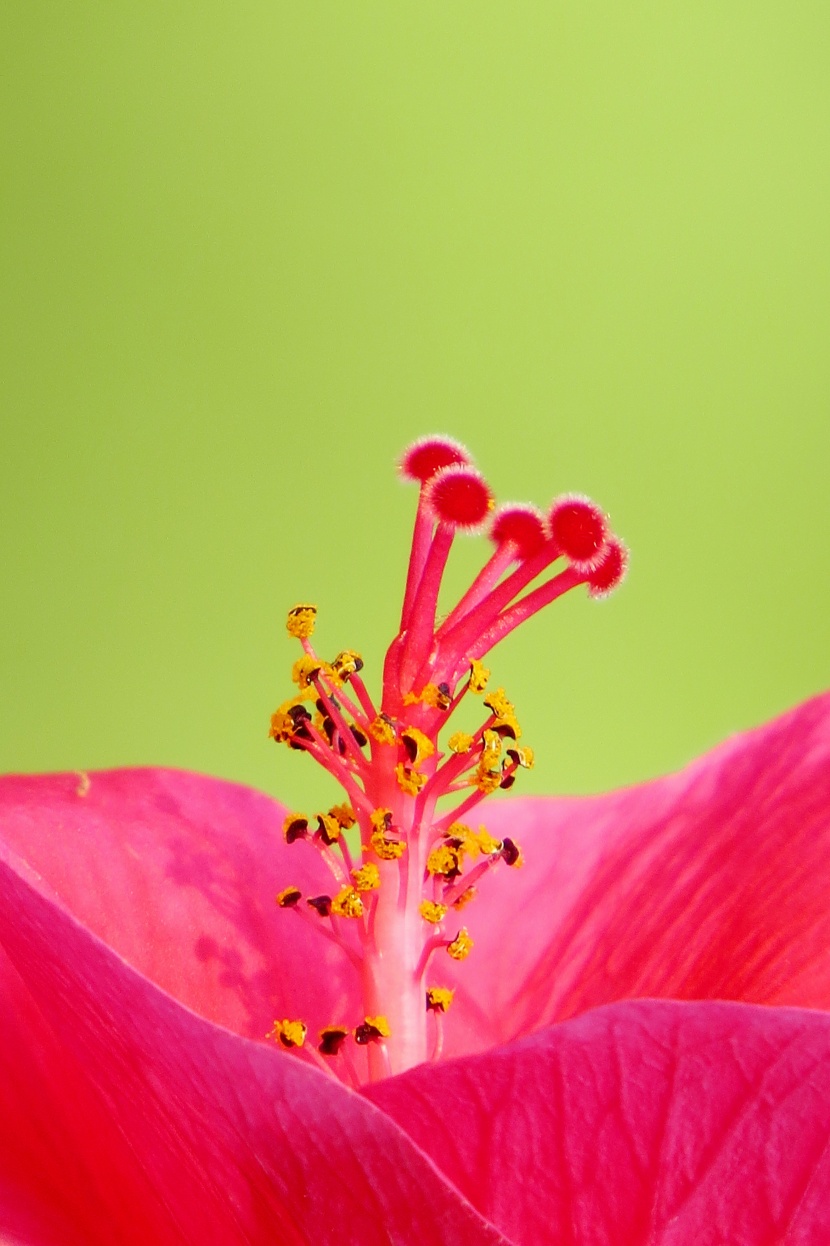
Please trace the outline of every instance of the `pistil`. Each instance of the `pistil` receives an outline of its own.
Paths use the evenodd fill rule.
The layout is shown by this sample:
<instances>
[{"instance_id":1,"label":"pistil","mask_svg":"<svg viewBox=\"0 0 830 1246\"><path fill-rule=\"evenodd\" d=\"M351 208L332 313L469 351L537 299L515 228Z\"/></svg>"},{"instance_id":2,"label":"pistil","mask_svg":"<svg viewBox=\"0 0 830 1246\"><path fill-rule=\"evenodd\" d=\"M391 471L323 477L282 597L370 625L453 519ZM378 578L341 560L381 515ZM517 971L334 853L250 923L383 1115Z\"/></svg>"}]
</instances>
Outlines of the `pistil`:
<instances>
[{"instance_id":1,"label":"pistil","mask_svg":"<svg viewBox=\"0 0 830 1246\"><path fill-rule=\"evenodd\" d=\"M474 953L474 940L457 915L497 870L522 865L521 849L511 840L497 841L483 826L476 832L462 820L492 793L512 786L520 769L533 765L533 752L517 742L521 734L514 708L501 688L488 692L489 674L480 659L525 620L565 592L585 583L591 596L603 596L620 582L626 570L626 548L611 534L606 515L590 500L571 494L555 500L546 515L536 507L515 503L495 511L492 493L463 447L449 438L432 437L417 441L402 458L401 474L420 488L399 633L390 646L384 664L382 697L377 707L362 681L363 659L353 650L342 650L330 664L317 656L312 643L317 608L307 602L291 609L286 626L304 651L292 673L298 692L272 716L271 737L291 748L305 750L339 781L348 801L314 817L290 814L283 829L288 844L301 837L315 845L335 884L330 893L304 897L295 886L285 884L276 899L281 909L294 911L338 947L357 972L364 1011L355 1018L330 1018L313 1041L304 1019L276 1021L271 1035L280 1047L332 1068L351 1083L388 1076L440 1055L453 991L433 981ZM495 550L442 624L435 623L443 576L456 535L478 531L488 519ZM483 697L482 723L472 732L457 730L452 717L467 695ZM532 585L557 560L562 564L551 578Z\"/></svg>"}]
</instances>

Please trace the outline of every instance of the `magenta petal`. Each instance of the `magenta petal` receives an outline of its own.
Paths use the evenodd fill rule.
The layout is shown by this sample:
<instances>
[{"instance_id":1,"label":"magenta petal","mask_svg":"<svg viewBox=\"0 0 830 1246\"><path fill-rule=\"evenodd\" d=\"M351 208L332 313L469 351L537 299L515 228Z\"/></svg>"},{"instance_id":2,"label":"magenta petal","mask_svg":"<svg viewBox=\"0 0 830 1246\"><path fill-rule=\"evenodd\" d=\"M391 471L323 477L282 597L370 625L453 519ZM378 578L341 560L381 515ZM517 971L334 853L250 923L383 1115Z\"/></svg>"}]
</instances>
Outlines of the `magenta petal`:
<instances>
[{"instance_id":1,"label":"magenta petal","mask_svg":"<svg viewBox=\"0 0 830 1246\"><path fill-rule=\"evenodd\" d=\"M457 1002L447 1020L449 1055L526 1035L551 1022L626 996L731 1000L830 1008L830 697L816 698L765 727L732 739L676 776L596 798L532 799L500 802L492 810L487 824L494 834L517 839L528 863L519 871L500 870L480 899L463 913L477 946L456 974Z\"/></svg>"},{"instance_id":2,"label":"magenta petal","mask_svg":"<svg viewBox=\"0 0 830 1246\"><path fill-rule=\"evenodd\" d=\"M776 1246L781 1243L818 1244L830 1240L830 1019L819 1013L733 1004L630 1002L598 1010L502 1049L437 1066L423 1066L365 1089L364 1094L400 1123L485 1216L521 1243L567 1242L577 1246L722 1246Z\"/></svg>"},{"instance_id":3,"label":"magenta petal","mask_svg":"<svg viewBox=\"0 0 830 1246\"><path fill-rule=\"evenodd\" d=\"M191 1014L134 971L6 866L0 863L0 943L9 958L1 966L0 1024L4 1033L3 1078L0 1084L0 1231L39 1246L136 1246L266 1244L337 1246L353 1241L372 1246L390 1242L457 1242L469 1246L509 1243L478 1215L395 1124L359 1096L288 1055L246 1041Z\"/></svg>"},{"instance_id":4,"label":"magenta petal","mask_svg":"<svg viewBox=\"0 0 830 1246\"><path fill-rule=\"evenodd\" d=\"M313 895L331 889L334 882L311 846L299 842L288 849L280 832L286 811L268 797L239 785L173 770L134 769L91 774L88 790L77 774L0 777L0 852L29 867L28 878L47 895L58 900L79 920L143 974L200 1014L249 1037L263 1038L275 1015L303 1015L314 1027L359 1014L356 982L341 953L303 924L297 914L276 909L274 894L290 883Z\"/></svg>"}]
</instances>

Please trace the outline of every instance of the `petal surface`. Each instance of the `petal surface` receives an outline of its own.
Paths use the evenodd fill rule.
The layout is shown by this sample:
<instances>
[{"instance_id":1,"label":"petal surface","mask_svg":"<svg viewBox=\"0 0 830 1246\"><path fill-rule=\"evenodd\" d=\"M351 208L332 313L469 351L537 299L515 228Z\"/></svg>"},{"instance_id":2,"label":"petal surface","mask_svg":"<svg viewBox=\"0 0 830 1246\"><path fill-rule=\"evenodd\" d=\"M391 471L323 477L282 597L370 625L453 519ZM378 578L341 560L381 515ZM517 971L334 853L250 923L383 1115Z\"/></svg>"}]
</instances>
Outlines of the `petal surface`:
<instances>
[{"instance_id":1,"label":"petal surface","mask_svg":"<svg viewBox=\"0 0 830 1246\"><path fill-rule=\"evenodd\" d=\"M56 900L139 971L201 1015L249 1037L263 1038L275 1016L304 1016L315 1028L359 1013L356 979L341 951L307 926L297 914L276 908L274 894L291 883L307 894L330 893L335 882L307 843L285 844L281 830L286 810L266 796L242 786L183 772L153 768L92 773L85 781L78 774L0 777L0 856L13 861L45 895Z\"/></svg>"},{"instance_id":2,"label":"petal surface","mask_svg":"<svg viewBox=\"0 0 830 1246\"><path fill-rule=\"evenodd\" d=\"M810 701L758 730L735 737L682 772L648 784L594 798L535 798L493 803L486 823L494 835L515 837L528 862L521 870L498 869L463 915L477 946L460 969L442 965L442 976L458 984L456 1002L447 1019L447 1054L484 1049L599 1005L626 998L718 999L830 1009L830 694Z\"/></svg>"},{"instance_id":3,"label":"petal surface","mask_svg":"<svg viewBox=\"0 0 830 1246\"><path fill-rule=\"evenodd\" d=\"M169 1246L307 1246L380 1245L419 1242L467 1246L510 1246L510 1242L479 1215L395 1123L363 1098L289 1055L250 1042L203 1020L160 991L8 867L0 862L0 993L0 1020L4 1036L0 1090L0 1239L22 1240L30 1246Z\"/></svg>"},{"instance_id":4,"label":"petal surface","mask_svg":"<svg viewBox=\"0 0 830 1246\"><path fill-rule=\"evenodd\" d=\"M487 1217L521 1243L566 1243L570 1246L815 1246L830 1240L830 1018L820 1013L734 1004L689 1004L640 1001L608 1006L484 1055L418 1068L362 1092L400 1123Z\"/></svg>"}]
</instances>

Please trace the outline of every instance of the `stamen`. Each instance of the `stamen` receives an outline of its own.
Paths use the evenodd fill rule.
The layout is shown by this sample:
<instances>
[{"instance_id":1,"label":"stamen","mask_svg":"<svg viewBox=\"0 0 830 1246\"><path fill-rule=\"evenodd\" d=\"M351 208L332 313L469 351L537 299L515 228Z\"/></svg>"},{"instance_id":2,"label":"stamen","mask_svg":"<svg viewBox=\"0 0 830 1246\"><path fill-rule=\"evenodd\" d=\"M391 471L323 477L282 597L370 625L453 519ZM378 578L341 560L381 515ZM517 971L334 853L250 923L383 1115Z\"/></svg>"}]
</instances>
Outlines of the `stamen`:
<instances>
[{"instance_id":1,"label":"stamen","mask_svg":"<svg viewBox=\"0 0 830 1246\"><path fill-rule=\"evenodd\" d=\"M439 924L446 915L447 911L447 905L438 903L428 900L423 900L419 907L419 911L423 919L429 923L434 925Z\"/></svg>"},{"instance_id":2,"label":"stamen","mask_svg":"<svg viewBox=\"0 0 830 1246\"><path fill-rule=\"evenodd\" d=\"M386 1017L382 1015L368 1016L356 1028L354 1032L355 1042L359 1045L364 1045L389 1037L391 1033L389 1023Z\"/></svg>"},{"instance_id":3,"label":"stamen","mask_svg":"<svg viewBox=\"0 0 830 1246\"><path fill-rule=\"evenodd\" d=\"M283 834L287 844L292 844L299 838L304 838L308 836L308 830L309 822L307 817L302 814L289 814L284 821L283 826Z\"/></svg>"},{"instance_id":4,"label":"stamen","mask_svg":"<svg viewBox=\"0 0 830 1246\"><path fill-rule=\"evenodd\" d=\"M462 927L456 936L447 946L447 951L450 957L458 961L466 959L473 947L474 943L465 927Z\"/></svg>"},{"instance_id":5,"label":"stamen","mask_svg":"<svg viewBox=\"0 0 830 1246\"><path fill-rule=\"evenodd\" d=\"M290 1049L302 1047L305 1041L308 1028L304 1022L297 1020L284 1019L274 1021L271 1031L268 1036L279 1042L285 1049Z\"/></svg>"},{"instance_id":6,"label":"stamen","mask_svg":"<svg viewBox=\"0 0 830 1246\"><path fill-rule=\"evenodd\" d=\"M355 887L358 892L366 892L378 889L381 882L379 870L372 862L367 862L362 866L352 870L351 874Z\"/></svg>"},{"instance_id":7,"label":"stamen","mask_svg":"<svg viewBox=\"0 0 830 1246\"><path fill-rule=\"evenodd\" d=\"M289 886L279 893L276 898L277 905L282 908L291 908L297 905L302 897L301 891L296 886Z\"/></svg>"},{"instance_id":8,"label":"stamen","mask_svg":"<svg viewBox=\"0 0 830 1246\"><path fill-rule=\"evenodd\" d=\"M299 604L289 610L286 623L286 629L290 635L301 640L308 639L313 633L316 621L317 607L311 604Z\"/></svg>"},{"instance_id":9,"label":"stamen","mask_svg":"<svg viewBox=\"0 0 830 1246\"><path fill-rule=\"evenodd\" d=\"M346 885L342 888L332 900L331 905L331 913L336 916L352 919L358 919L362 917L364 912L364 906L360 894L355 887Z\"/></svg>"},{"instance_id":10,"label":"stamen","mask_svg":"<svg viewBox=\"0 0 830 1246\"><path fill-rule=\"evenodd\" d=\"M328 917L332 911L332 898L327 895L321 895L307 899L307 904L314 909L322 917Z\"/></svg>"},{"instance_id":11,"label":"stamen","mask_svg":"<svg viewBox=\"0 0 830 1246\"><path fill-rule=\"evenodd\" d=\"M349 1035L348 1027L333 1025L322 1028L319 1037L318 1051L325 1056L335 1056L339 1054L342 1046Z\"/></svg>"},{"instance_id":12,"label":"stamen","mask_svg":"<svg viewBox=\"0 0 830 1246\"><path fill-rule=\"evenodd\" d=\"M455 990L442 987L428 987L426 994L427 1009L444 1013L448 1011L452 1004L455 992Z\"/></svg>"}]
</instances>

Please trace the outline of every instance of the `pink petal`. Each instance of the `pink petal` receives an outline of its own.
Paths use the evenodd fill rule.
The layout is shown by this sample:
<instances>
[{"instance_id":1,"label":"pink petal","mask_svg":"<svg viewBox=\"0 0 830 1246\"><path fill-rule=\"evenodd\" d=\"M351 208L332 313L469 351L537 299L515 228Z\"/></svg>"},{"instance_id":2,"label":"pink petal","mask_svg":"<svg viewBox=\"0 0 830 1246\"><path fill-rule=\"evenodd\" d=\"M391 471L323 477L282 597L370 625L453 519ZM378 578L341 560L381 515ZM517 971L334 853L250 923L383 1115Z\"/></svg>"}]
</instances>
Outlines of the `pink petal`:
<instances>
[{"instance_id":1,"label":"pink petal","mask_svg":"<svg viewBox=\"0 0 830 1246\"><path fill-rule=\"evenodd\" d=\"M485 1216L521 1243L561 1242L579 1246L723 1246L776 1246L827 1242L830 1230L830 1017L809 1011L768 1009L744 1005L631 1002L598 1010L485 1055L419 1068L368 1088L363 1093L401 1124Z\"/></svg>"},{"instance_id":2,"label":"pink petal","mask_svg":"<svg viewBox=\"0 0 830 1246\"><path fill-rule=\"evenodd\" d=\"M286 811L266 796L239 785L173 770L135 769L92 774L87 794L77 774L38 777L11 776L0 779L0 853L30 867L28 877L45 895L57 900L140 972L195 1011L248 1037L262 1038L276 1015L302 1016L316 1027L356 1016L360 1010L354 973L345 969L342 953L306 926L296 914L276 908L274 894L291 883L310 895L332 891L333 881L312 847L302 842L286 847L280 830Z\"/></svg>"},{"instance_id":3,"label":"pink petal","mask_svg":"<svg viewBox=\"0 0 830 1246\"><path fill-rule=\"evenodd\" d=\"M274 1246L341 1246L350 1240L371 1246L392 1242L457 1242L465 1246L509 1244L462 1199L396 1125L365 1100L291 1056L248 1041L201 1020L150 984L7 866L0 863L0 944L9 959L0 963L0 1022L3 1034L3 1077L0 1081L0 1236L12 1234L33 1246L186 1246Z\"/></svg>"},{"instance_id":4,"label":"pink petal","mask_svg":"<svg viewBox=\"0 0 830 1246\"><path fill-rule=\"evenodd\" d=\"M627 997L730 1000L830 1008L830 697L810 701L763 728L734 738L681 773L645 785L594 798L514 800L495 803L486 822L492 833L517 839L528 861L521 870L499 869L463 915L477 946L460 968L440 965L441 980L458 982L457 1001L447 1019L447 1053L476 1050L517 1037L595 1006Z\"/></svg>"}]
</instances>

